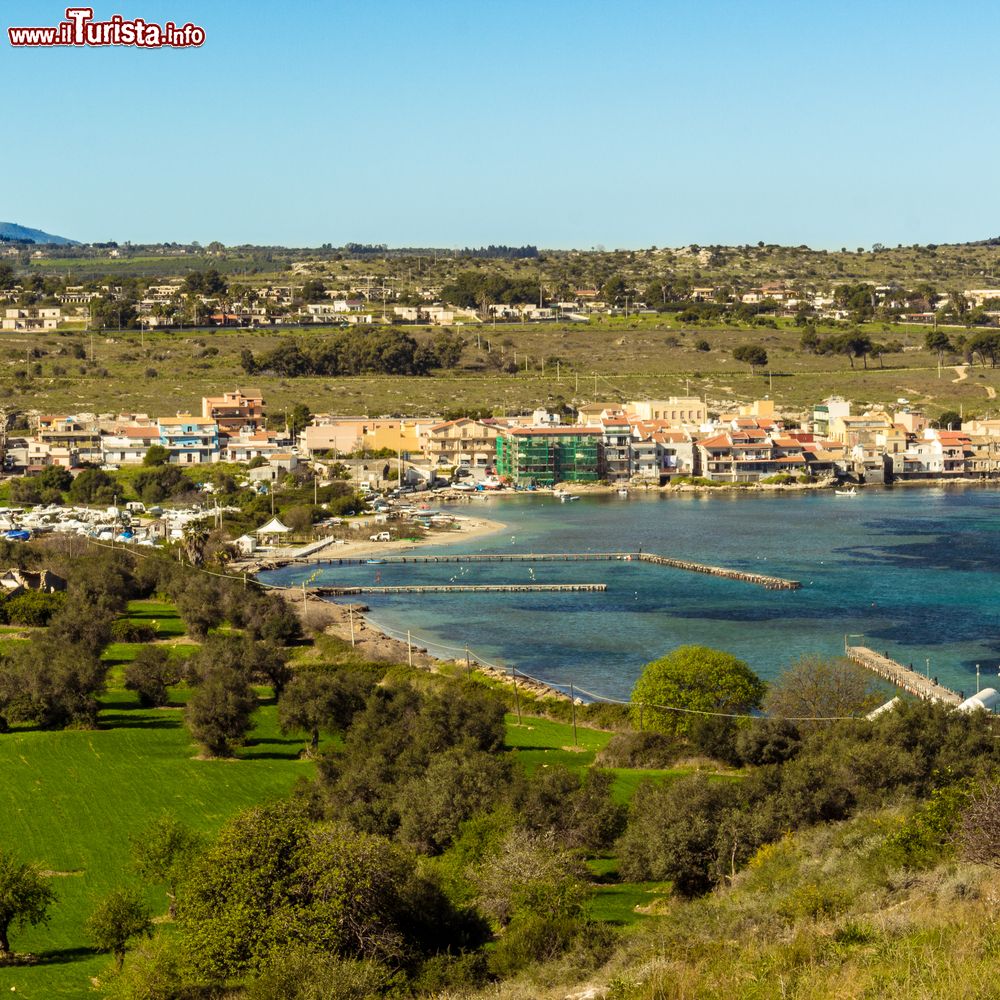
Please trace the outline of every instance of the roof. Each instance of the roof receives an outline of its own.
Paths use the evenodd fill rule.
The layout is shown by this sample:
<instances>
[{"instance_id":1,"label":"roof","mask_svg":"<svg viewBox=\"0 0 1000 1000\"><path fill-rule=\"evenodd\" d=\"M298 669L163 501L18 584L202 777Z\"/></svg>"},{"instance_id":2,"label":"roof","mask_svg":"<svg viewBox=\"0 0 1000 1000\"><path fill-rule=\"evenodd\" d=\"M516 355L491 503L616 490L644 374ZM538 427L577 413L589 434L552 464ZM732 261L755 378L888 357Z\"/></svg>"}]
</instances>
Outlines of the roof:
<instances>
[{"instance_id":1,"label":"roof","mask_svg":"<svg viewBox=\"0 0 1000 1000\"><path fill-rule=\"evenodd\" d=\"M287 533L292 530L283 524L277 517L274 517L255 532L262 535L269 534Z\"/></svg>"},{"instance_id":2,"label":"roof","mask_svg":"<svg viewBox=\"0 0 1000 1000\"><path fill-rule=\"evenodd\" d=\"M215 419L198 417L190 414L179 414L174 417L163 417L158 420L158 424L171 426L188 424L205 425L215 425Z\"/></svg>"},{"instance_id":3,"label":"roof","mask_svg":"<svg viewBox=\"0 0 1000 1000\"><path fill-rule=\"evenodd\" d=\"M568 425L556 428L513 428L508 431L510 435L522 437L527 436L594 436L603 434L603 428L583 427Z\"/></svg>"}]
</instances>

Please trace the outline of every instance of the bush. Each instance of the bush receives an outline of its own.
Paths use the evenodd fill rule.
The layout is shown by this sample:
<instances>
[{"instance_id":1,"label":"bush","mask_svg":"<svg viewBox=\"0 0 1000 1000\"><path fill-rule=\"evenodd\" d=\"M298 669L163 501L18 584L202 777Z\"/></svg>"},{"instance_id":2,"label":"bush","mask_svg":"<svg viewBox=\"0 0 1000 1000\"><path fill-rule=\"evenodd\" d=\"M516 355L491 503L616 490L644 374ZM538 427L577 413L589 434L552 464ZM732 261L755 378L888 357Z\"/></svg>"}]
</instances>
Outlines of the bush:
<instances>
[{"instance_id":1,"label":"bush","mask_svg":"<svg viewBox=\"0 0 1000 1000\"><path fill-rule=\"evenodd\" d=\"M33 591L27 591L5 601L3 606L5 610L7 619L10 624L31 627L44 627L48 625L52 617L66 605L66 597L64 593L45 593Z\"/></svg>"},{"instance_id":2,"label":"bush","mask_svg":"<svg viewBox=\"0 0 1000 1000\"><path fill-rule=\"evenodd\" d=\"M154 627L146 623L136 622L126 619L116 619L111 626L111 638L112 642L133 643L145 643L152 642L156 637L157 633Z\"/></svg>"},{"instance_id":3,"label":"bush","mask_svg":"<svg viewBox=\"0 0 1000 1000\"><path fill-rule=\"evenodd\" d=\"M614 768L653 769L664 769L670 767L681 755L684 746L677 738L653 731L617 733L597 755L596 761L603 766Z\"/></svg>"}]
</instances>

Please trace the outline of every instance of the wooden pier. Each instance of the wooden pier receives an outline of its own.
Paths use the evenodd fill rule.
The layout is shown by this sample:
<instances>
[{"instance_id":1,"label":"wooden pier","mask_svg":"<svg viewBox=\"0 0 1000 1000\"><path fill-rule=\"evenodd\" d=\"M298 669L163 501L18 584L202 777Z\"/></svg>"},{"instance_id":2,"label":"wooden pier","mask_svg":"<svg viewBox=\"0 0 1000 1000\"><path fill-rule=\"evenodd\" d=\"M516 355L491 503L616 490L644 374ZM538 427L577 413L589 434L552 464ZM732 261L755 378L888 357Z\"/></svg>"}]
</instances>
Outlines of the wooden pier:
<instances>
[{"instance_id":1,"label":"wooden pier","mask_svg":"<svg viewBox=\"0 0 1000 1000\"><path fill-rule=\"evenodd\" d=\"M962 700L957 693L939 684L902 664L863 646L849 646L844 650L847 658L871 671L883 679L912 695L922 699L957 706Z\"/></svg>"},{"instance_id":2,"label":"wooden pier","mask_svg":"<svg viewBox=\"0 0 1000 1000\"><path fill-rule=\"evenodd\" d=\"M325 586L307 589L307 593L318 596L342 596L368 594L437 593L480 593L559 592L605 592L608 585L600 583L546 584L542 582L521 584L472 585L451 584L439 585L353 586Z\"/></svg>"},{"instance_id":3,"label":"wooden pier","mask_svg":"<svg viewBox=\"0 0 1000 1000\"><path fill-rule=\"evenodd\" d=\"M413 555L358 558L354 557L309 559L304 561L312 565L343 566L466 563L581 562L596 561L634 561L720 577L759 586L771 590L796 590L802 586L799 581L747 571L709 565L643 552L579 552L575 553L475 553L444 555Z\"/></svg>"}]
</instances>

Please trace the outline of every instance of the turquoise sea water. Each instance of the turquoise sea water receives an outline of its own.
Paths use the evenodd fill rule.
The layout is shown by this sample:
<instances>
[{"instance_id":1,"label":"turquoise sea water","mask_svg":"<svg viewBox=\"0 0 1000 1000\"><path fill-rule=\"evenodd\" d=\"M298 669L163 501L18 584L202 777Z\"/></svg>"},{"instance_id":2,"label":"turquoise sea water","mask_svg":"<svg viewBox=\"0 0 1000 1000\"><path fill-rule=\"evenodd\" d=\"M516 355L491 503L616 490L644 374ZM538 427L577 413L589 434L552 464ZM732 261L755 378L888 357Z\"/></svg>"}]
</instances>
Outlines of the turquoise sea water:
<instances>
[{"instance_id":1,"label":"turquoise sea water","mask_svg":"<svg viewBox=\"0 0 1000 1000\"><path fill-rule=\"evenodd\" d=\"M561 685L573 684L604 696L626 697L643 664L680 644L695 643L725 649L745 659L765 679L803 653L835 654L843 648L845 633L863 633L851 643L868 645L923 670L957 691L973 692L976 662L982 665L983 683L996 685L1000 653L1000 491L913 488L863 492L855 498L838 498L830 491L796 494L586 498L566 505L547 497L496 498L482 505L456 507L458 513L491 517L508 525L504 532L458 544L427 547L426 552L502 552L647 551L802 580L802 590L774 592L737 582L632 562L332 567L316 582L380 583L511 582L605 582L608 592L365 596L373 623L458 647L468 644L478 655ZM265 575L270 582L299 582L313 571L292 567Z\"/></svg>"}]
</instances>

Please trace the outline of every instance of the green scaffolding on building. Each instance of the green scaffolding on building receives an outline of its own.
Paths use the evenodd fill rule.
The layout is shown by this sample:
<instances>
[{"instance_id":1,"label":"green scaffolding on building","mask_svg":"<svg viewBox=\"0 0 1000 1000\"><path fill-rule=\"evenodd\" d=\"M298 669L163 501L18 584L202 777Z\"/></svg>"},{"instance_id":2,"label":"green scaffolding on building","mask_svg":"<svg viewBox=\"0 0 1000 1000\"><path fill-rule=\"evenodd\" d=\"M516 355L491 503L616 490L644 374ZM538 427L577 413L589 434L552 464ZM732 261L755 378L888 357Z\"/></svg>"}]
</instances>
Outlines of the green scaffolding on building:
<instances>
[{"instance_id":1,"label":"green scaffolding on building","mask_svg":"<svg viewBox=\"0 0 1000 1000\"><path fill-rule=\"evenodd\" d=\"M498 476L510 478L515 484L550 487L559 482L597 482L600 478L601 449L599 433L556 433L547 430L534 433L528 432L501 434L496 439Z\"/></svg>"}]
</instances>

